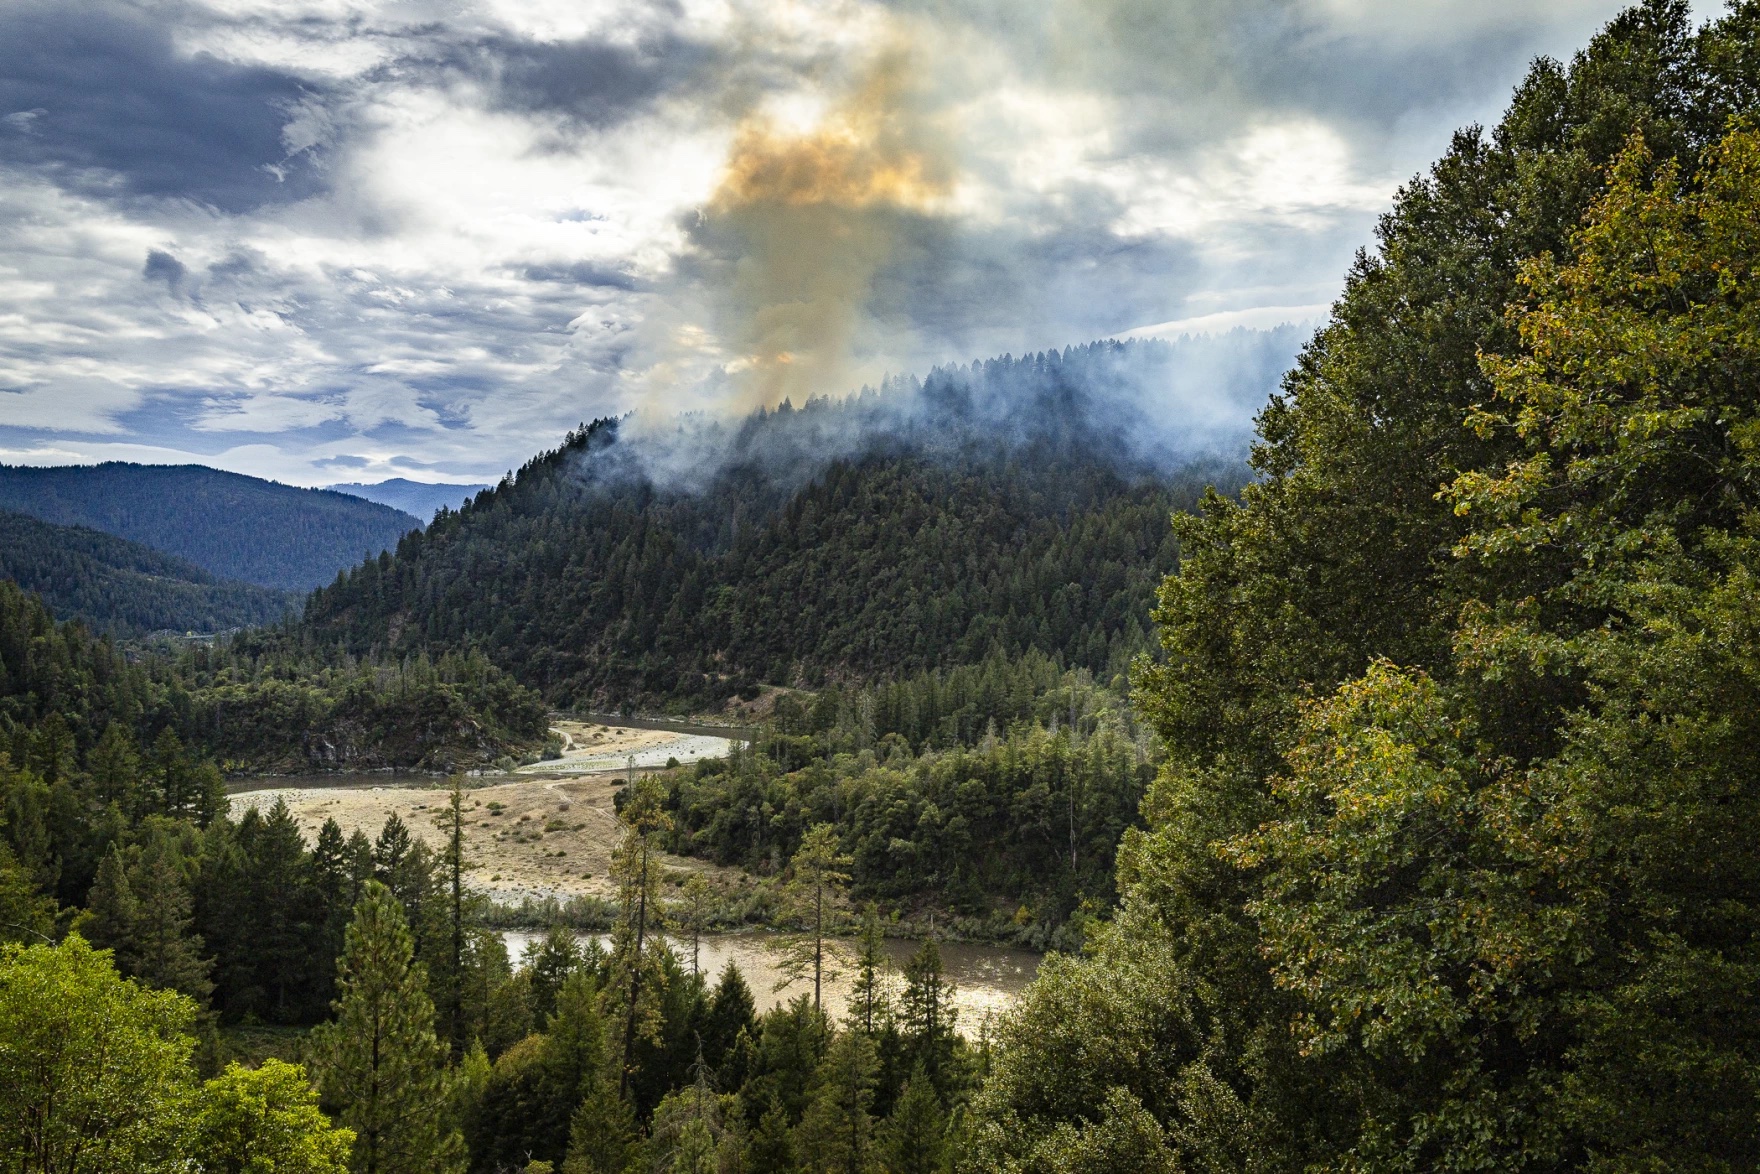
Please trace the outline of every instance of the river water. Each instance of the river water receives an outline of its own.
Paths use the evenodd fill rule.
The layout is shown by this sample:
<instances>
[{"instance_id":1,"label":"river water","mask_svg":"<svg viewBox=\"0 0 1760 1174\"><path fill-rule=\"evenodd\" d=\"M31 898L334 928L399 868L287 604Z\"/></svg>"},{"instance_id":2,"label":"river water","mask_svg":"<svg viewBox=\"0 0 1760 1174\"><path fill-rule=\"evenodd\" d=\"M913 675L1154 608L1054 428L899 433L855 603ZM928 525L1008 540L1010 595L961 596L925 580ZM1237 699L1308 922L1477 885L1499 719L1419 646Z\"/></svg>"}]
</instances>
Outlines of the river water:
<instances>
[{"instance_id":1,"label":"river water","mask_svg":"<svg viewBox=\"0 0 1760 1174\"><path fill-rule=\"evenodd\" d=\"M1042 956L1022 949L970 943L944 942L939 945L947 976L955 987L953 1002L958 1012L957 1028L968 1037L976 1037L985 1021L1008 1009L1035 974ZM740 969L762 1013L803 993L811 996L811 978L781 991L776 987L781 976L767 944L774 936L759 932L704 935L700 940L698 966L712 983L730 961ZM844 1015L853 978L853 966L844 963L839 976L827 982L823 998L827 1011L835 1018ZM887 950L894 967L889 981L895 992L903 986L898 971L919 946L915 941L888 939ZM516 966L526 946L543 935L530 931L506 931L503 935ZM669 938L668 942L687 971L691 964L689 939ZM853 955L854 942L838 942L842 952ZM592 936L608 945L608 935L578 935L583 942Z\"/></svg>"}]
</instances>

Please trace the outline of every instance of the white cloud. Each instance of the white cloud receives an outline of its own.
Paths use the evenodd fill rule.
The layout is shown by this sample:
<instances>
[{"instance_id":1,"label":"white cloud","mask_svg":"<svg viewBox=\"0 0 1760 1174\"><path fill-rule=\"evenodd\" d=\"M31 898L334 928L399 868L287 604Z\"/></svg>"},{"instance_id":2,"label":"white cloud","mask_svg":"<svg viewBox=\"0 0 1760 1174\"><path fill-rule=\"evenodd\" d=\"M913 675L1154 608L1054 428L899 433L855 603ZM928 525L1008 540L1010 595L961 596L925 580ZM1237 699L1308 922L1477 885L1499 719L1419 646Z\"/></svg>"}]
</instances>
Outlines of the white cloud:
<instances>
[{"instance_id":1,"label":"white cloud","mask_svg":"<svg viewBox=\"0 0 1760 1174\"><path fill-rule=\"evenodd\" d=\"M276 177L248 198L136 192L104 166L0 164L0 444L15 454L152 454L323 484L343 457L386 476L421 465L435 475L480 479L517 464L579 421L644 402L693 407L726 395L742 359L730 333L728 292L746 261L706 238L698 214L713 198L741 121L764 117L776 134L810 134L887 49L901 49L910 73L898 119L951 166L948 189L899 232L851 341L850 379L1002 350L1060 345L1154 321L1149 333L1249 324L1325 303L1397 183L1426 163L1455 123L1499 105L1534 52L1569 53L1615 2L1266 0L829 0L193 0L154 12L179 57L155 68L217 71L225 102L249 102L260 78L269 144L236 161L239 172ZM54 105L0 111L0 135L52 137ZM1406 76L1454 52L1477 54L1446 77ZM1373 78L1327 74L1374 61Z\"/></svg>"}]
</instances>

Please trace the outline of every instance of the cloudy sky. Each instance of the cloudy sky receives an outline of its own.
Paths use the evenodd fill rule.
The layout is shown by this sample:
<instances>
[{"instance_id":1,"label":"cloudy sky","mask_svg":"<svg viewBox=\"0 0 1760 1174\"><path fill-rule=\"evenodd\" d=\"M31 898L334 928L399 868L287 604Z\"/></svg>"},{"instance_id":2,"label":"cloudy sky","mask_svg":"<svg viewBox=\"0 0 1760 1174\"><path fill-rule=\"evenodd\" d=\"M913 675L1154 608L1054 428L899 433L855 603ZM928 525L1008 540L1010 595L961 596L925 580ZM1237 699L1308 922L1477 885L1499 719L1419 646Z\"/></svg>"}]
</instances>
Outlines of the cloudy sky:
<instances>
[{"instance_id":1,"label":"cloudy sky","mask_svg":"<svg viewBox=\"0 0 1760 1174\"><path fill-rule=\"evenodd\" d=\"M195 461L292 482L491 479L591 417L633 409L730 409L849 389L888 373L1117 335L1305 320L1321 312L1396 186L1435 157L1456 125L1492 119L1534 55L1567 56L1620 6L1608 0L886 0L7 0L0 8L0 462Z\"/></svg>"}]
</instances>

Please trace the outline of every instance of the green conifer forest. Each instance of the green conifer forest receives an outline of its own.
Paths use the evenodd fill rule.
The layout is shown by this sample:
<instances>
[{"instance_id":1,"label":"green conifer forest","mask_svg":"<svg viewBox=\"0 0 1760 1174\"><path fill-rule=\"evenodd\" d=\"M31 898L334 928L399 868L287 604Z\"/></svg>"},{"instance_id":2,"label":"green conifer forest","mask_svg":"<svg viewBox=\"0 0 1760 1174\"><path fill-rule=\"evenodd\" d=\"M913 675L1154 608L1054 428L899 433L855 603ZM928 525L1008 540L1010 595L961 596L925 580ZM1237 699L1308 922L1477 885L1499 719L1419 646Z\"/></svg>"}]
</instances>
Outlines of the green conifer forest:
<instances>
[{"instance_id":1,"label":"green conifer forest","mask_svg":"<svg viewBox=\"0 0 1760 1174\"><path fill-rule=\"evenodd\" d=\"M1644 0L1613 19L1568 63L1537 60L1496 125L1462 129L1432 168L1406 185L1258 423L1246 473L1220 453L1146 451L1136 420L1108 423L1097 375L1142 353L1114 343L948 370L861 396L645 436L629 421L601 421L310 597L301 619L186 648L123 646L0 582L0 1159L16 1171L898 1174L1732 1172L1760 1169L1760 258L1760 2L1697 25L1683 0ZM554 923L514 959L486 900L464 883L468 771L539 754L553 709L727 714L730 702L757 727L728 754L622 782L607 893L588 935ZM365 765L446 773L436 850L393 817L373 836L329 823L308 838L284 804L229 814L224 773ZM962 1020L943 951L949 935L1014 940L1049 952L1018 1003L993 1023ZM789 997L768 1011L740 969L698 967L702 930L743 916L768 926ZM668 852L744 870L764 896L735 911L667 867ZM1031 402L1033 426L1000 433L991 395ZM900 924L917 936L901 965L884 948ZM847 1006L823 997L833 968L850 976Z\"/></svg>"}]
</instances>

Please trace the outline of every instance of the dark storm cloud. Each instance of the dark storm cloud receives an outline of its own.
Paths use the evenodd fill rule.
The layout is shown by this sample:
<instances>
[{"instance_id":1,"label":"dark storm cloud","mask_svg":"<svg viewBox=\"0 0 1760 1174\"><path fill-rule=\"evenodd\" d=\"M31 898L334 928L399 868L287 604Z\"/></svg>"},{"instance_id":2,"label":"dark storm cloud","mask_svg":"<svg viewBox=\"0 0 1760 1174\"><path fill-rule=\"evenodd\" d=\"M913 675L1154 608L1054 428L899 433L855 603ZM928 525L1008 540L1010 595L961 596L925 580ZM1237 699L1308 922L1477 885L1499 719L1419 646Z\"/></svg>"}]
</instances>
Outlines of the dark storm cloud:
<instances>
[{"instance_id":1,"label":"dark storm cloud","mask_svg":"<svg viewBox=\"0 0 1760 1174\"><path fill-rule=\"evenodd\" d=\"M186 198L230 213L306 196L320 189L320 177L310 157L290 158L282 136L293 107L310 96L309 88L294 77L270 69L229 64L207 56L181 57L168 37L169 24L120 5L13 3L0 6L0 160L49 171L64 185L96 194Z\"/></svg>"},{"instance_id":2,"label":"dark storm cloud","mask_svg":"<svg viewBox=\"0 0 1760 1174\"><path fill-rule=\"evenodd\" d=\"M699 80L712 55L707 47L675 35L651 36L631 45L592 38L547 42L499 36L456 45L447 50L446 63L488 86L491 108L505 112L559 116L575 126L605 128L643 112L657 97Z\"/></svg>"},{"instance_id":3,"label":"dark storm cloud","mask_svg":"<svg viewBox=\"0 0 1760 1174\"><path fill-rule=\"evenodd\" d=\"M583 262L557 262L550 264L534 264L522 266L517 270L520 276L530 281L633 291L641 287L635 277L623 270L603 265Z\"/></svg>"},{"instance_id":4,"label":"dark storm cloud","mask_svg":"<svg viewBox=\"0 0 1760 1174\"><path fill-rule=\"evenodd\" d=\"M169 291L175 294L180 292L186 273L186 267L172 255L161 250L149 250L143 270L143 277L150 282L163 282Z\"/></svg>"}]
</instances>

